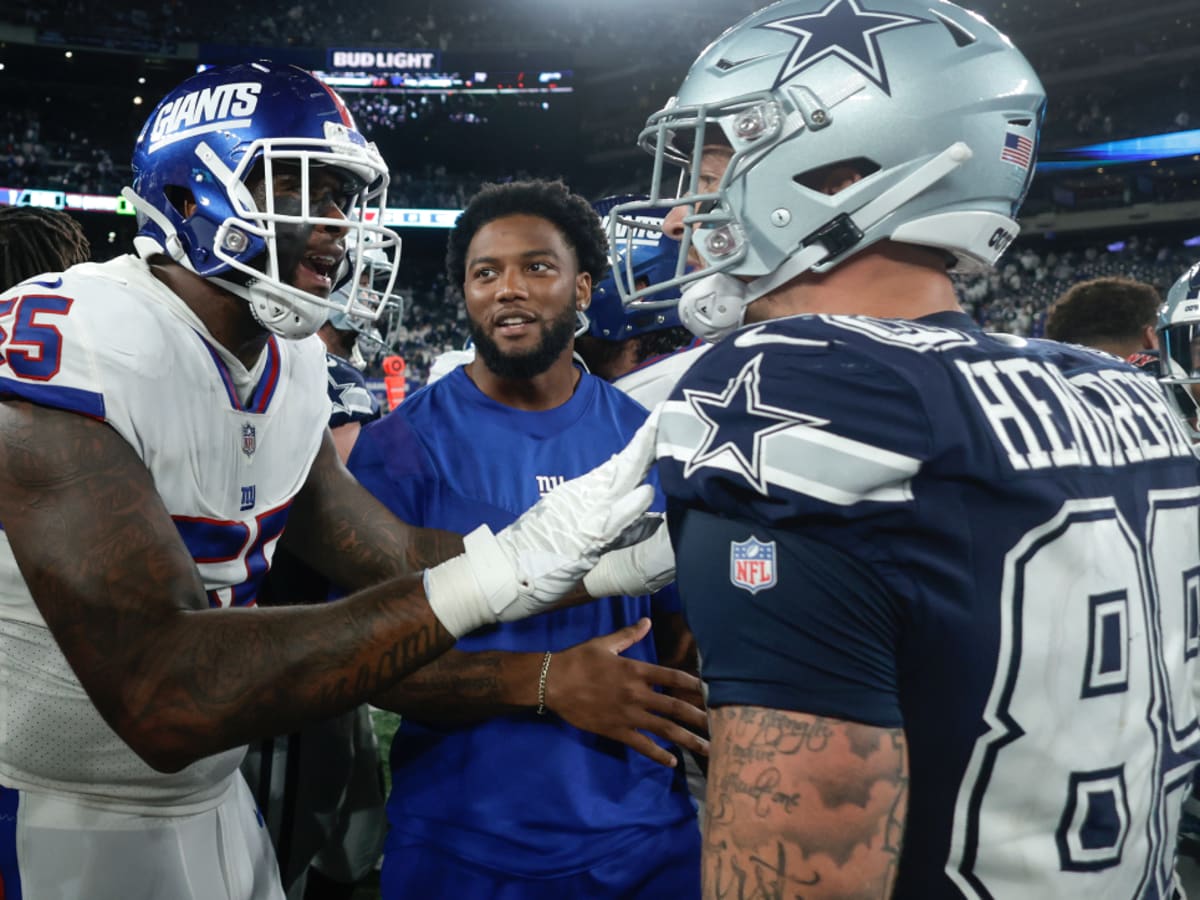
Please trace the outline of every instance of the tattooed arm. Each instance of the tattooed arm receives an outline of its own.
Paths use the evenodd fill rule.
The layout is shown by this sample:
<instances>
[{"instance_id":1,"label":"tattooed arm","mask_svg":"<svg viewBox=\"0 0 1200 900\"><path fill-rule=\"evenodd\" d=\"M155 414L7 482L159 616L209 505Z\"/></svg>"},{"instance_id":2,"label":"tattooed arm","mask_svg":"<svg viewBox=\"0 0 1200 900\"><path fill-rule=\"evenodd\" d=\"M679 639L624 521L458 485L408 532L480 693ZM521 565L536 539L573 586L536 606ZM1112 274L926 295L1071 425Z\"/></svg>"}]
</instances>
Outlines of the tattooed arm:
<instances>
[{"instance_id":1,"label":"tattooed arm","mask_svg":"<svg viewBox=\"0 0 1200 900\"><path fill-rule=\"evenodd\" d=\"M367 587L390 577L416 572L462 553L462 536L446 531L412 527L396 517L354 478L339 459L332 438L327 434L304 486L295 499L281 545L342 588L349 590Z\"/></svg>"},{"instance_id":2,"label":"tattooed arm","mask_svg":"<svg viewBox=\"0 0 1200 900\"><path fill-rule=\"evenodd\" d=\"M706 900L746 900L781 897L815 900L838 898L873 900L890 897L895 881L907 806L908 770L904 732L798 713L748 706L725 706L710 711L711 745L703 855L703 895Z\"/></svg>"},{"instance_id":3,"label":"tattooed arm","mask_svg":"<svg viewBox=\"0 0 1200 900\"><path fill-rule=\"evenodd\" d=\"M172 772L202 757L260 737L293 729L306 719L332 715L361 702L448 649L455 642L430 609L419 577L404 575L320 608L210 610L204 585L143 463L115 430L86 417L16 401L0 402L0 522L25 580L48 627L100 714L150 766ZM360 508L350 498L332 535L341 553L377 574L394 570L393 557L415 567L458 546L454 541L388 524L389 514L369 498ZM320 485L302 492L302 515L322 511L329 522L338 506L327 490L341 473L328 471L333 450L328 437L312 476Z\"/></svg>"},{"instance_id":4,"label":"tattooed arm","mask_svg":"<svg viewBox=\"0 0 1200 900\"><path fill-rule=\"evenodd\" d=\"M650 620L644 620L553 654L547 676L546 707L577 728L620 742L667 767L676 765L676 757L642 732L648 732L697 753L706 754L708 742L694 732L703 732L707 720L702 706L687 701L699 695L699 679L682 671L621 656L624 651L645 637L650 628ZM499 715L537 708L538 686L544 654L491 651L467 653L451 651L372 699L372 703L420 721L447 724L472 724Z\"/></svg>"},{"instance_id":5,"label":"tattooed arm","mask_svg":"<svg viewBox=\"0 0 1200 900\"><path fill-rule=\"evenodd\" d=\"M413 574L463 553L462 536L449 531L411 526L398 518L354 478L341 461L328 433L303 489L297 494L280 544L343 590L361 589L398 575ZM594 600L580 584L562 598L560 605L567 606Z\"/></svg>"}]
</instances>

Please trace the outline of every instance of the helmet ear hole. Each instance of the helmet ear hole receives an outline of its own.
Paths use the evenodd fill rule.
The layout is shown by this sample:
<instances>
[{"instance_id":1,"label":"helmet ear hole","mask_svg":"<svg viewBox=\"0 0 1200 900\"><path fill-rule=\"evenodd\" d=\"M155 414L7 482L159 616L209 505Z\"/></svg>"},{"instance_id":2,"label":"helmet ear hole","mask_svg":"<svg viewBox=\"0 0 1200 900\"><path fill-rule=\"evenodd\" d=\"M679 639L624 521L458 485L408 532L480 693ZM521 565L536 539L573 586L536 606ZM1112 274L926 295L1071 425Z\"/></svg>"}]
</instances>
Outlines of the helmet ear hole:
<instances>
[{"instance_id":1,"label":"helmet ear hole","mask_svg":"<svg viewBox=\"0 0 1200 900\"><path fill-rule=\"evenodd\" d=\"M189 189L176 185L169 185L164 188L164 193L168 202L182 218L187 219L194 213L198 205L193 194Z\"/></svg>"},{"instance_id":2,"label":"helmet ear hole","mask_svg":"<svg viewBox=\"0 0 1200 900\"><path fill-rule=\"evenodd\" d=\"M962 48L970 46L976 42L978 38L963 26L934 11L938 19L950 34L958 47Z\"/></svg>"},{"instance_id":3,"label":"helmet ear hole","mask_svg":"<svg viewBox=\"0 0 1200 900\"><path fill-rule=\"evenodd\" d=\"M356 234L361 246L393 251L387 283L389 293L400 239L382 224L389 180L387 166L377 148L360 133L341 99L311 73L292 66L263 62L211 67L188 78L162 98L141 130L132 158L133 186L121 195L133 204L139 219L138 253L153 254L158 248L192 271L247 301L262 327L288 339L312 335L331 309L343 305L352 313L366 314L378 308L351 295L340 305L329 298L344 257L343 235ZM318 264L311 279L301 272L293 245L302 243L312 241Z\"/></svg>"},{"instance_id":4,"label":"helmet ear hole","mask_svg":"<svg viewBox=\"0 0 1200 900\"><path fill-rule=\"evenodd\" d=\"M828 195L833 195L853 183L869 176L882 169L879 164L865 157L858 157L838 161L792 176L795 182L812 191Z\"/></svg>"}]
</instances>

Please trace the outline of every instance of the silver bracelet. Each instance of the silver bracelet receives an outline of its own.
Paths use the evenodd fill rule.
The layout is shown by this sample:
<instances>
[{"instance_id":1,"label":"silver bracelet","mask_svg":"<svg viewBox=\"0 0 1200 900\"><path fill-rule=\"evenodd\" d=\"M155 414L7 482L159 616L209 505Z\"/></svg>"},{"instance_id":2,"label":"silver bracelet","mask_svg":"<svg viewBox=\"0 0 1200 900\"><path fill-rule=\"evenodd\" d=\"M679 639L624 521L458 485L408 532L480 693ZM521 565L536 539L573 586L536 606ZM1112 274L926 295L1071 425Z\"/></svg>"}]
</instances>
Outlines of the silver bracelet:
<instances>
[{"instance_id":1,"label":"silver bracelet","mask_svg":"<svg viewBox=\"0 0 1200 900\"><path fill-rule=\"evenodd\" d=\"M541 666L538 685L537 699L538 703L536 713L540 716L544 716L547 711L545 703L546 699L547 678L552 655L552 651L547 651L544 655Z\"/></svg>"}]
</instances>

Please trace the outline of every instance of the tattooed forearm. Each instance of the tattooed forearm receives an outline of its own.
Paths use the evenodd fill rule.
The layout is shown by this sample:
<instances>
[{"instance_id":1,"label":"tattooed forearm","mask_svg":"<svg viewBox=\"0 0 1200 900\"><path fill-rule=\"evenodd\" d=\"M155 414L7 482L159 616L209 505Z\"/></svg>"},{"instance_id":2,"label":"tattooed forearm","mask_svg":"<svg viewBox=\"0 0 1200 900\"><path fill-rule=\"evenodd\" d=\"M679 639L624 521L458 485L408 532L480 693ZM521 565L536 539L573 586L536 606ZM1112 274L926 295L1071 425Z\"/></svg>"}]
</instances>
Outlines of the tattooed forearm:
<instances>
[{"instance_id":1,"label":"tattooed forearm","mask_svg":"<svg viewBox=\"0 0 1200 900\"><path fill-rule=\"evenodd\" d=\"M372 698L373 705L395 711L419 721L447 724L469 724L499 715L536 707L537 687L543 653L484 652L464 653L453 650L405 678L389 690Z\"/></svg>"},{"instance_id":2,"label":"tattooed forearm","mask_svg":"<svg viewBox=\"0 0 1200 900\"><path fill-rule=\"evenodd\" d=\"M363 701L445 651L453 642L424 602L420 582L411 577L371 588L329 606L262 610L199 611L169 617L119 660L129 687L116 717L117 732L152 741L155 764L168 768L260 736L292 730L307 720L333 715Z\"/></svg>"},{"instance_id":3,"label":"tattooed forearm","mask_svg":"<svg viewBox=\"0 0 1200 900\"><path fill-rule=\"evenodd\" d=\"M895 881L903 834L908 782L905 739L901 730L878 728L802 714L752 707L725 707L710 711L712 734L705 827L704 864L704 897L709 898L802 898L806 900L889 897Z\"/></svg>"},{"instance_id":4,"label":"tattooed forearm","mask_svg":"<svg viewBox=\"0 0 1200 900\"><path fill-rule=\"evenodd\" d=\"M820 885L820 875L815 873L806 879L793 869L789 871L789 860L782 842L776 841L774 858L767 859L753 854L749 857L749 869L742 867L741 861L724 854L725 845L720 846L717 860L711 871L706 870L705 897L723 900L802 900L810 895L808 891ZM705 846L706 855L713 848Z\"/></svg>"},{"instance_id":5,"label":"tattooed forearm","mask_svg":"<svg viewBox=\"0 0 1200 900\"><path fill-rule=\"evenodd\" d=\"M109 427L81 416L6 401L0 404L0 516L9 544L41 614L98 711L147 763L169 770L251 739L292 730L306 720L335 714L367 699L448 649L454 642L429 609L419 576L399 577L325 606L264 610L248 609L210 610L204 584L145 467L129 445Z\"/></svg>"},{"instance_id":6,"label":"tattooed forearm","mask_svg":"<svg viewBox=\"0 0 1200 900\"><path fill-rule=\"evenodd\" d=\"M399 520L354 479L337 458L331 439L327 438L313 466L305 486L295 499L281 544L346 591L361 588L394 576L415 573L460 554L463 548L461 536L447 531L412 527Z\"/></svg>"}]
</instances>

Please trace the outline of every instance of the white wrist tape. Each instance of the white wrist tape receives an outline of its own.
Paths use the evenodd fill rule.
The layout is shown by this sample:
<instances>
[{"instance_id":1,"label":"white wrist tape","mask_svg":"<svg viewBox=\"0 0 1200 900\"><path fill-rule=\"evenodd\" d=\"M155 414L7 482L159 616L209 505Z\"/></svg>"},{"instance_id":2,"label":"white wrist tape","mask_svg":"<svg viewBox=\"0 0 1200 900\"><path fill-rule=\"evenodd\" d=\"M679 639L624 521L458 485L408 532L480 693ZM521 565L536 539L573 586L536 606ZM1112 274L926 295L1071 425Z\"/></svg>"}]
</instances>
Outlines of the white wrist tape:
<instances>
[{"instance_id":1,"label":"white wrist tape","mask_svg":"<svg viewBox=\"0 0 1200 900\"><path fill-rule=\"evenodd\" d=\"M637 544L608 552L601 557L596 566L582 578L584 586L590 596L599 597L625 594L633 596L656 592L674 580L675 570L674 557L666 525L662 524L645 540Z\"/></svg>"},{"instance_id":2,"label":"white wrist tape","mask_svg":"<svg viewBox=\"0 0 1200 900\"><path fill-rule=\"evenodd\" d=\"M495 623L500 615L517 598L518 584L512 564L492 532L485 526L481 526L464 537L464 553L426 571L424 577L426 595L433 612L446 629L457 638L484 625Z\"/></svg>"}]
</instances>

